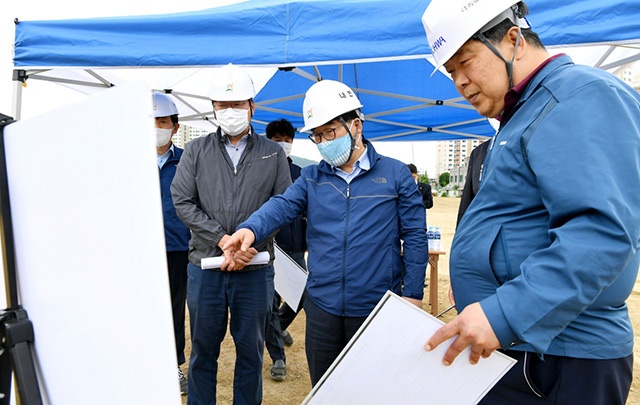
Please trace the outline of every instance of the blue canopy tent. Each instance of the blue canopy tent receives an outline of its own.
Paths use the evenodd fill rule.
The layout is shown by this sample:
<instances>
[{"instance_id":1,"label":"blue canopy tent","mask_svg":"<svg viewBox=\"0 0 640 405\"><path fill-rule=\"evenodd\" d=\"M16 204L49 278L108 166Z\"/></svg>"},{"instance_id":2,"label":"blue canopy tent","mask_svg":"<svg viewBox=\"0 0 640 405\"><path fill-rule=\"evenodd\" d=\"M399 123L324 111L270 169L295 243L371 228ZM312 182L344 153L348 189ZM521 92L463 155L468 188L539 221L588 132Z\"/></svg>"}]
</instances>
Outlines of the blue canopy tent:
<instances>
[{"instance_id":1,"label":"blue canopy tent","mask_svg":"<svg viewBox=\"0 0 640 405\"><path fill-rule=\"evenodd\" d=\"M425 58L408 60L320 66L316 68L302 67L295 71L279 70L260 92L256 100L260 109L253 124L259 130L274 118L285 117L300 128L303 124L302 107L304 92L318 78L338 80L347 84L357 92L366 116L365 136L371 140L392 140L415 141L430 139L443 140L492 135L494 131L485 118L479 116L472 107L461 98L448 78L441 74L428 78L433 67ZM291 90L298 92L291 95Z\"/></svg>"},{"instance_id":2,"label":"blue canopy tent","mask_svg":"<svg viewBox=\"0 0 640 405\"><path fill-rule=\"evenodd\" d=\"M440 72L430 78L429 51L420 18L430 0L266 0L246 2L202 11L164 15L47 21L21 21L16 24L14 80L19 84L29 78L55 81L70 86L105 88L118 83L113 77L141 74L151 69L166 76L181 71L183 78L157 88L171 92L178 102L182 121L191 125L205 124L212 115L207 95L208 82L216 67L230 63L261 68L275 75L264 85L256 98L257 109L253 125L262 133L265 124L278 117L288 117L297 127L302 125L301 106L304 93L315 80L330 78L343 81L357 91L362 100L368 120L366 127L367 138L374 140L436 140L489 136L494 130L455 91L445 75ZM529 21L547 46L590 46L585 62L608 69L640 59L640 4L623 0L612 0L604 3L593 0L531 0ZM188 78L200 78L192 87L198 91L184 90ZM16 85L16 99L20 99L21 86Z\"/></svg>"}]
</instances>

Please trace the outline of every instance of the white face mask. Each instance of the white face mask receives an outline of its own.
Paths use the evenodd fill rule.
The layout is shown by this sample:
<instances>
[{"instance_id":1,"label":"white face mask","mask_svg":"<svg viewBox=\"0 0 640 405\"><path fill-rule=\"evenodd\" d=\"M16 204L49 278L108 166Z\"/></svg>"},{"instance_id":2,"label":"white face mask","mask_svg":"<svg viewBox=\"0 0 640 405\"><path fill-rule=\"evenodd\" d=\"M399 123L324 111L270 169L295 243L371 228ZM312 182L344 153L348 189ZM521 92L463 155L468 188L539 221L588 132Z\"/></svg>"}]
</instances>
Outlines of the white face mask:
<instances>
[{"instance_id":1,"label":"white face mask","mask_svg":"<svg viewBox=\"0 0 640 405\"><path fill-rule=\"evenodd\" d=\"M248 110L242 109L227 108L225 109L216 111L216 118L222 130L222 132L230 136L236 136L242 133L249 125Z\"/></svg>"},{"instance_id":2,"label":"white face mask","mask_svg":"<svg viewBox=\"0 0 640 405\"><path fill-rule=\"evenodd\" d=\"M162 147L167 145L170 141L172 136L173 130L174 129L155 128L156 132L156 146L158 147Z\"/></svg>"},{"instance_id":3,"label":"white face mask","mask_svg":"<svg viewBox=\"0 0 640 405\"><path fill-rule=\"evenodd\" d=\"M292 143L290 143L282 141L283 142L277 142L282 148L284 151L286 156L289 157L291 153L292 147Z\"/></svg>"}]
</instances>

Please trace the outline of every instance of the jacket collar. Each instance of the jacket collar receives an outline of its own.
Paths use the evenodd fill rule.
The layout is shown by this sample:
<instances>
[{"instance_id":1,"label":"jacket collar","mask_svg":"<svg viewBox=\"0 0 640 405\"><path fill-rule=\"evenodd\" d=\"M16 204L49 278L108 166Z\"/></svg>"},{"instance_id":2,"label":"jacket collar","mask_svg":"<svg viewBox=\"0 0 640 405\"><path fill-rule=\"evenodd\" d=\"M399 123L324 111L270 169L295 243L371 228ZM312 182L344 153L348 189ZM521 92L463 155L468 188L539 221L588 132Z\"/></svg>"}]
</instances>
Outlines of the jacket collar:
<instances>
[{"instance_id":1,"label":"jacket collar","mask_svg":"<svg viewBox=\"0 0 640 405\"><path fill-rule=\"evenodd\" d=\"M570 57L564 54L553 56L546 60L544 66L537 71L534 76L529 79L525 87L519 91L521 93L517 100L501 119L501 127L505 125L513 116L522 104L524 104L538 88L547 77L553 72L559 68L573 63Z\"/></svg>"},{"instance_id":2,"label":"jacket collar","mask_svg":"<svg viewBox=\"0 0 640 405\"><path fill-rule=\"evenodd\" d=\"M174 144L172 144L172 146L170 150L172 150L172 154L169 158L168 161L177 160L179 160L182 154L183 150L180 148L179 148Z\"/></svg>"},{"instance_id":3,"label":"jacket collar","mask_svg":"<svg viewBox=\"0 0 640 405\"><path fill-rule=\"evenodd\" d=\"M499 121L503 121L505 117L509 118L512 114L513 107L515 107L521 97L522 94L532 79L549 63L564 54L558 54L548 58L540 64L523 80L508 91L504 98L504 108L502 113L495 118Z\"/></svg>"},{"instance_id":4,"label":"jacket collar","mask_svg":"<svg viewBox=\"0 0 640 405\"><path fill-rule=\"evenodd\" d=\"M257 136L251 124L249 126L249 132L245 135L247 138L247 147L250 147L255 141L255 137ZM225 140L226 140L227 136L226 134L222 134L222 131L220 127L218 127L215 133L215 137L218 142L222 144L224 144Z\"/></svg>"},{"instance_id":5,"label":"jacket collar","mask_svg":"<svg viewBox=\"0 0 640 405\"><path fill-rule=\"evenodd\" d=\"M552 60L545 66L531 79L529 83L524 90L520 98L519 103L527 100L535 91L544 80L553 72L559 68L566 65L573 64L572 59L567 55L562 55Z\"/></svg>"}]
</instances>

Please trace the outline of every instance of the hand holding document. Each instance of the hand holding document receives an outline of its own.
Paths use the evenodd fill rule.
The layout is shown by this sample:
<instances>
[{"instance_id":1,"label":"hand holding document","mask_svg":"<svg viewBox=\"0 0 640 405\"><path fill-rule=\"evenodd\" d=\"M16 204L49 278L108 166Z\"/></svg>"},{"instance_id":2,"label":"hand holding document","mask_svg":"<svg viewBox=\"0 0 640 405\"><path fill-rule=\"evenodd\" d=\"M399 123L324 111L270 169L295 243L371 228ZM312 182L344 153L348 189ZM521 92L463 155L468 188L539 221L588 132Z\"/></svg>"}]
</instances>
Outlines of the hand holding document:
<instances>
[{"instance_id":1,"label":"hand holding document","mask_svg":"<svg viewBox=\"0 0 640 405\"><path fill-rule=\"evenodd\" d=\"M471 355L469 359L471 364L477 364L481 357L489 357L496 349L500 348L500 343L491 326L479 302L477 302L467 306L451 321L437 331L429 340L425 345L425 350L430 351L437 346L453 337L456 337L455 341L450 345L448 350L443 359L443 364L448 365L452 363L456 358L466 347L471 346Z\"/></svg>"},{"instance_id":2,"label":"hand holding document","mask_svg":"<svg viewBox=\"0 0 640 405\"><path fill-rule=\"evenodd\" d=\"M470 348L466 348L455 362L448 366L442 365L442 359L453 339L446 341L430 352L423 350L424 342L442 326L442 322L388 291L347 346L303 402L303 404L386 404L409 403L432 404L474 404L479 402L482 398L517 361L499 352L494 352L488 359L481 359L475 366L469 363Z\"/></svg>"},{"instance_id":3,"label":"hand holding document","mask_svg":"<svg viewBox=\"0 0 640 405\"><path fill-rule=\"evenodd\" d=\"M201 269L215 269L220 268L225 259L224 256L218 256L216 257L209 257L201 259ZM268 264L270 257L269 252L260 252L255 255L249 264L251 265L260 264Z\"/></svg>"}]
</instances>

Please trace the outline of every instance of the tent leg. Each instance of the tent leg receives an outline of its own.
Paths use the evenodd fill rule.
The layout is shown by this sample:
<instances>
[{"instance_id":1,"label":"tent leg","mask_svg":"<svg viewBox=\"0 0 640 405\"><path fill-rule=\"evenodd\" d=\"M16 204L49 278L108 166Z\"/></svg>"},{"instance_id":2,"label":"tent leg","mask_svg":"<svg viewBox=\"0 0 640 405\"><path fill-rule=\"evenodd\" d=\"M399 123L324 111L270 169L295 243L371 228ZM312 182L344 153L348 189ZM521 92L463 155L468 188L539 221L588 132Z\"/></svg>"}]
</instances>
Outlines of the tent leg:
<instances>
[{"instance_id":1,"label":"tent leg","mask_svg":"<svg viewBox=\"0 0 640 405\"><path fill-rule=\"evenodd\" d=\"M22 97L23 85L26 81L27 77L25 70L15 69L13 72L13 93L12 112L14 120L19 121L21 117Z\"/></svg>"}]
</instances>

